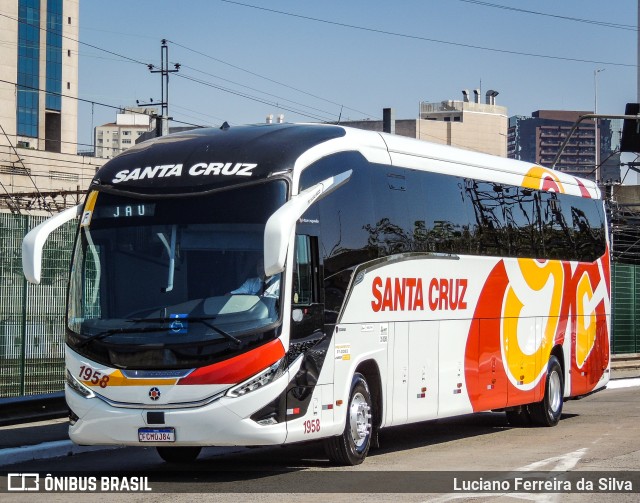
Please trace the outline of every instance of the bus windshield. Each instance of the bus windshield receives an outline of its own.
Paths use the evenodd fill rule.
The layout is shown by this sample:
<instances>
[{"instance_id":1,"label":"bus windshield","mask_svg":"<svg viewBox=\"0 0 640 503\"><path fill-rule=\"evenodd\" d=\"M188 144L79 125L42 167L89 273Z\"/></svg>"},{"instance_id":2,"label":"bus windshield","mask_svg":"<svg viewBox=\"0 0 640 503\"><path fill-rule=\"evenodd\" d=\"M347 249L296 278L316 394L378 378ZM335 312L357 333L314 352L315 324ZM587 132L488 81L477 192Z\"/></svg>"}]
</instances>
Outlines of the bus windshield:
<instances>
[{"instance_id":1,"label":"bus windshield","mask_svg":"<svg viewBox=\"0 0 640 503\"><path fill-rule=\"evenodd\" d=\"M226 190L204 195L187 195L183 197L152 197L136 198L126 195L102 192L90 194L74 250L70 280L68 311L68 342L73 349L80 350L99 341L101 346L159 345L164 348L174 345L198 347L218 344L236 350L245 340L274 326L280 318L280 275L264 278L263 261L264 226L269 216L286 201L287 189L284 179Z\"/></svg>"}]
</instances>

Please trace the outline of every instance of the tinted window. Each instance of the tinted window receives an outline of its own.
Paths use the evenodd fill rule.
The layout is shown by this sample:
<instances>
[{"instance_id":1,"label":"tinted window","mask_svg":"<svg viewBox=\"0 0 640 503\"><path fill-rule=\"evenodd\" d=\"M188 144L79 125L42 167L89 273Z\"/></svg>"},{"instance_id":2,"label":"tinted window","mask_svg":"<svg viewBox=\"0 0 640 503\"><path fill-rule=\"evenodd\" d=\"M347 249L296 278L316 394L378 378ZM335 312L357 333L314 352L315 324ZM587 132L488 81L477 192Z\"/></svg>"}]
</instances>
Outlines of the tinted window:
<instances>
[{"instance_id":1,"label":"tinted window","mask_svg":"<svg viewBox=\"0 0 640 503\"><path fill-rule=\"evenodd\" d=\"M471 228L472 232L472 254L485 255L503 255L509 253L509 236L506 228L505 211L508 206L505 200L505 193L507 200L509 188L495 183L466 179L466 190L472 210Z\"/></svg>"},{"instance_id":2,"label":"tinted window","mask_svg":"<svg viewBox=\"0 0 640 503\"><path fill-rule=\"evenodd\" d=\"M604 218L601 201L593 200L590 199L565 196L563 199L564 206L563 211L566 215L567 222L572 228L574 251L576 259L582 261L593 261L604 253L606 244L604 224Z\"/></svg>"},{"instance_id":3,"label":"tinted window","mask_svg":"<svg viewBox=\"0 0 640 503\"><path fill-rule=\"evenodd\" d=\"M602 201L435 173L369 164L357 154L341 154L321 160L304 172L300 184L306 186L358 165L348 184L319 203L320 209L315 210L322 220L322 253L326 260L326 274L332 274L376 257L411 251L567 260L592 261L604 253L606 244Z\"/></svg>"},{"instance_id":4,"label":"tinted window","mask_svg":"<svg viewBox=\"0 0 640 503\"><path fill-rule=\"evenodd\" d=\"M374 205L378 202L371 196L371 180L376 172L376 166L370 165L358 152L346 152L325 157L304 170L300 178L300 190L307 188L327 178L353 169L352 175L347 183L315 204L303 215L302 221L319 221L320 245L320 255L324 262L325 277L332 276L338 272L377 257L377 247L371 243L368 227L375 226ZM305 233L311 234L313 230L310 223L306 225Z\"/></svg>"},{"instance_id":5,"label":"tinted window","mask_svg":"<svg viewBox=\"0 0 640 503\"><path fill-rule=\"evenodd\" d=\"M419 173L423 198L422 206L424 214L423 223L416 223L416 233L419 237L419 249L432 252L466 254L470 251L470 213L472 209L471 201L465 187L465 181L461 178L431 173Z\"/></svg>"},{"instance_id":6,"label":"tinted window","mask_svg":"<svg viewBox=\"0 0 640 503\"><path fill-rule=\"evenodd\" d=\"M568 257L575 257L575 245L573 232L571 224L570 209L569 201L559 195L559 194L547 192L542 194L542 224L544 244L545 258L560 259Z\"/></svg>"},{"instance_id":7,"label":"tinted window","mask_svg":"<svg viewBox=\"0 0 640 503\"><path fill-rule=\"evenodd\" d=\"M543 250L542 233L540 223L540 217L541 193L520 187L511 187L508 192L509 196L505 198L505 214L508 236L510 255L518 257L543 257Z\"/></svg>"},{"instance_id":8,"label":"tinted window","mask_svg":"<svg viewBox=\"0 0 640 503\"><path fill-rule=\"evenodd\" d=\"M366 225L365 229L369 235L368 239L369 247L377 249L378 256L385 256L412 251L413 247L413 235L412 220L409 214L410 206L407 194L415 192L415 188L409 184L407 178L413 173L408 170L395 170L386 166L377 166L372 178L372 193L375 203L374 207L375 223L371 225Z\"/></svg>"}]
</instances>

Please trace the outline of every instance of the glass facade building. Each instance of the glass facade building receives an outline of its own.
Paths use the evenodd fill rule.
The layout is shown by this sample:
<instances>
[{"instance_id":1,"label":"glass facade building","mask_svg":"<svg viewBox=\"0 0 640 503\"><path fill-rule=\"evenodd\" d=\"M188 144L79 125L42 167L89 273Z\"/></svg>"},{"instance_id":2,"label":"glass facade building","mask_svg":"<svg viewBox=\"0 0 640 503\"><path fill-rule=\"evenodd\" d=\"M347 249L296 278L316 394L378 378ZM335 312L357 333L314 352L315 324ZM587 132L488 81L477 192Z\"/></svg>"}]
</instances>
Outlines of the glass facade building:
<instances>
[{"instance_id":1,"label":"glass facade building","mask_svg":"<svg viewBox=\"0 0 640 503\"><path fill-rule=\"evenodd\" d=\"M40 0L19 0L18 52L17 79L17 131L20 136L38 137L39 96L38 91L40 74L39 70L40 54Z\"/></svg>"},{"instance_id":2,"label":"glass facade building","mask_svg":"<svg viewBox=\"0 0 640 503\"><path fill-rule=\"evenodd\" d=\"M46 0L46 30L41 30L41 9L45 4L44 0L19 0L17 84L17 108L16 112L17 132L20 136L39 137L40 105L39 91L44 88L45 109L58 114L61 110L62 74L62 58L63 0ZM59 117L51 117L47 114L46 119L47 138L53 137L53 144L47 150L59 151ZM41 37L45 37L46 43L44 47L45 74L41 75L40 61L41 57Z\"/></svg>"},{"instance_id":3,"label":"glass facade building","mask_svg":"<svg viewBox=\"0 0 640 503\"><path fill-rule=\"evenodd\" d=\"M62 73L62 0L48 0L47 2L46 67L46 96L45 105L46 109L50 110L61 111Z\"/></svg>"}]
</instances>

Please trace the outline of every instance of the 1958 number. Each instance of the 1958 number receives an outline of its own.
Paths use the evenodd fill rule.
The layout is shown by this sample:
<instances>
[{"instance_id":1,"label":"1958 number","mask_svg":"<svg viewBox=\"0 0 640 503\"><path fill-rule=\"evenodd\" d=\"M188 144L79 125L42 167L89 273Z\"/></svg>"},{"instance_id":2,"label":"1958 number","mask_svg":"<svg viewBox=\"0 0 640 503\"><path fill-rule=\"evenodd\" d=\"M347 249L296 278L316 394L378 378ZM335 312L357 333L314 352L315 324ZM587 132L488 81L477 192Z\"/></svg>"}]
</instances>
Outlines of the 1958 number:
<instances>
[{"instance_id":1,"label":"1958 number","mask_svg":"<svg viewBox=\"0 0 640 503\"><path fill-rule=\"evenodd\" d=\"M313 420L308 420L304 421L304 432L305 434L318 432L320 431L320 419L317 419Z\"/></svg>"},{"instance_id":2,"label":"1958 number","mask_svg":"<svg viewBox=\"0 0 640 503\"><path fill-rule=\"evenodd\" d=\"M81 366L80 368L79 377L84 380L90 382L95 385L98 385L102 388L106 388L108 384L109 380L109 375L104 375L99 371L87 366Z\"/></svg>"}]
</instances>

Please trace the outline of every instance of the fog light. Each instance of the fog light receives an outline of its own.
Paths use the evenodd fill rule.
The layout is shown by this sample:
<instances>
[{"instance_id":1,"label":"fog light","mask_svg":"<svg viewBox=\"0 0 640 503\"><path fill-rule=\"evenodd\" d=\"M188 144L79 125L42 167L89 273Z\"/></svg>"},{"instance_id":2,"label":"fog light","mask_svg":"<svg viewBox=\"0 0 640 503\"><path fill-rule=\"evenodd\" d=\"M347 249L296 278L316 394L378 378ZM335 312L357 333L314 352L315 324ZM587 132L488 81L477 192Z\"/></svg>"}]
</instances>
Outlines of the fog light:
<instances>
[{"instance_id":1,"label":"fog light","mask_svg":"<svg viewBox=\"0 0 640 503\"><path fill-rule=\"evenodd\" d=\"M264 426L278 424L278 422L274 417L271 417L257 421L257 424Z\"/></svg>"}]
</instances>

